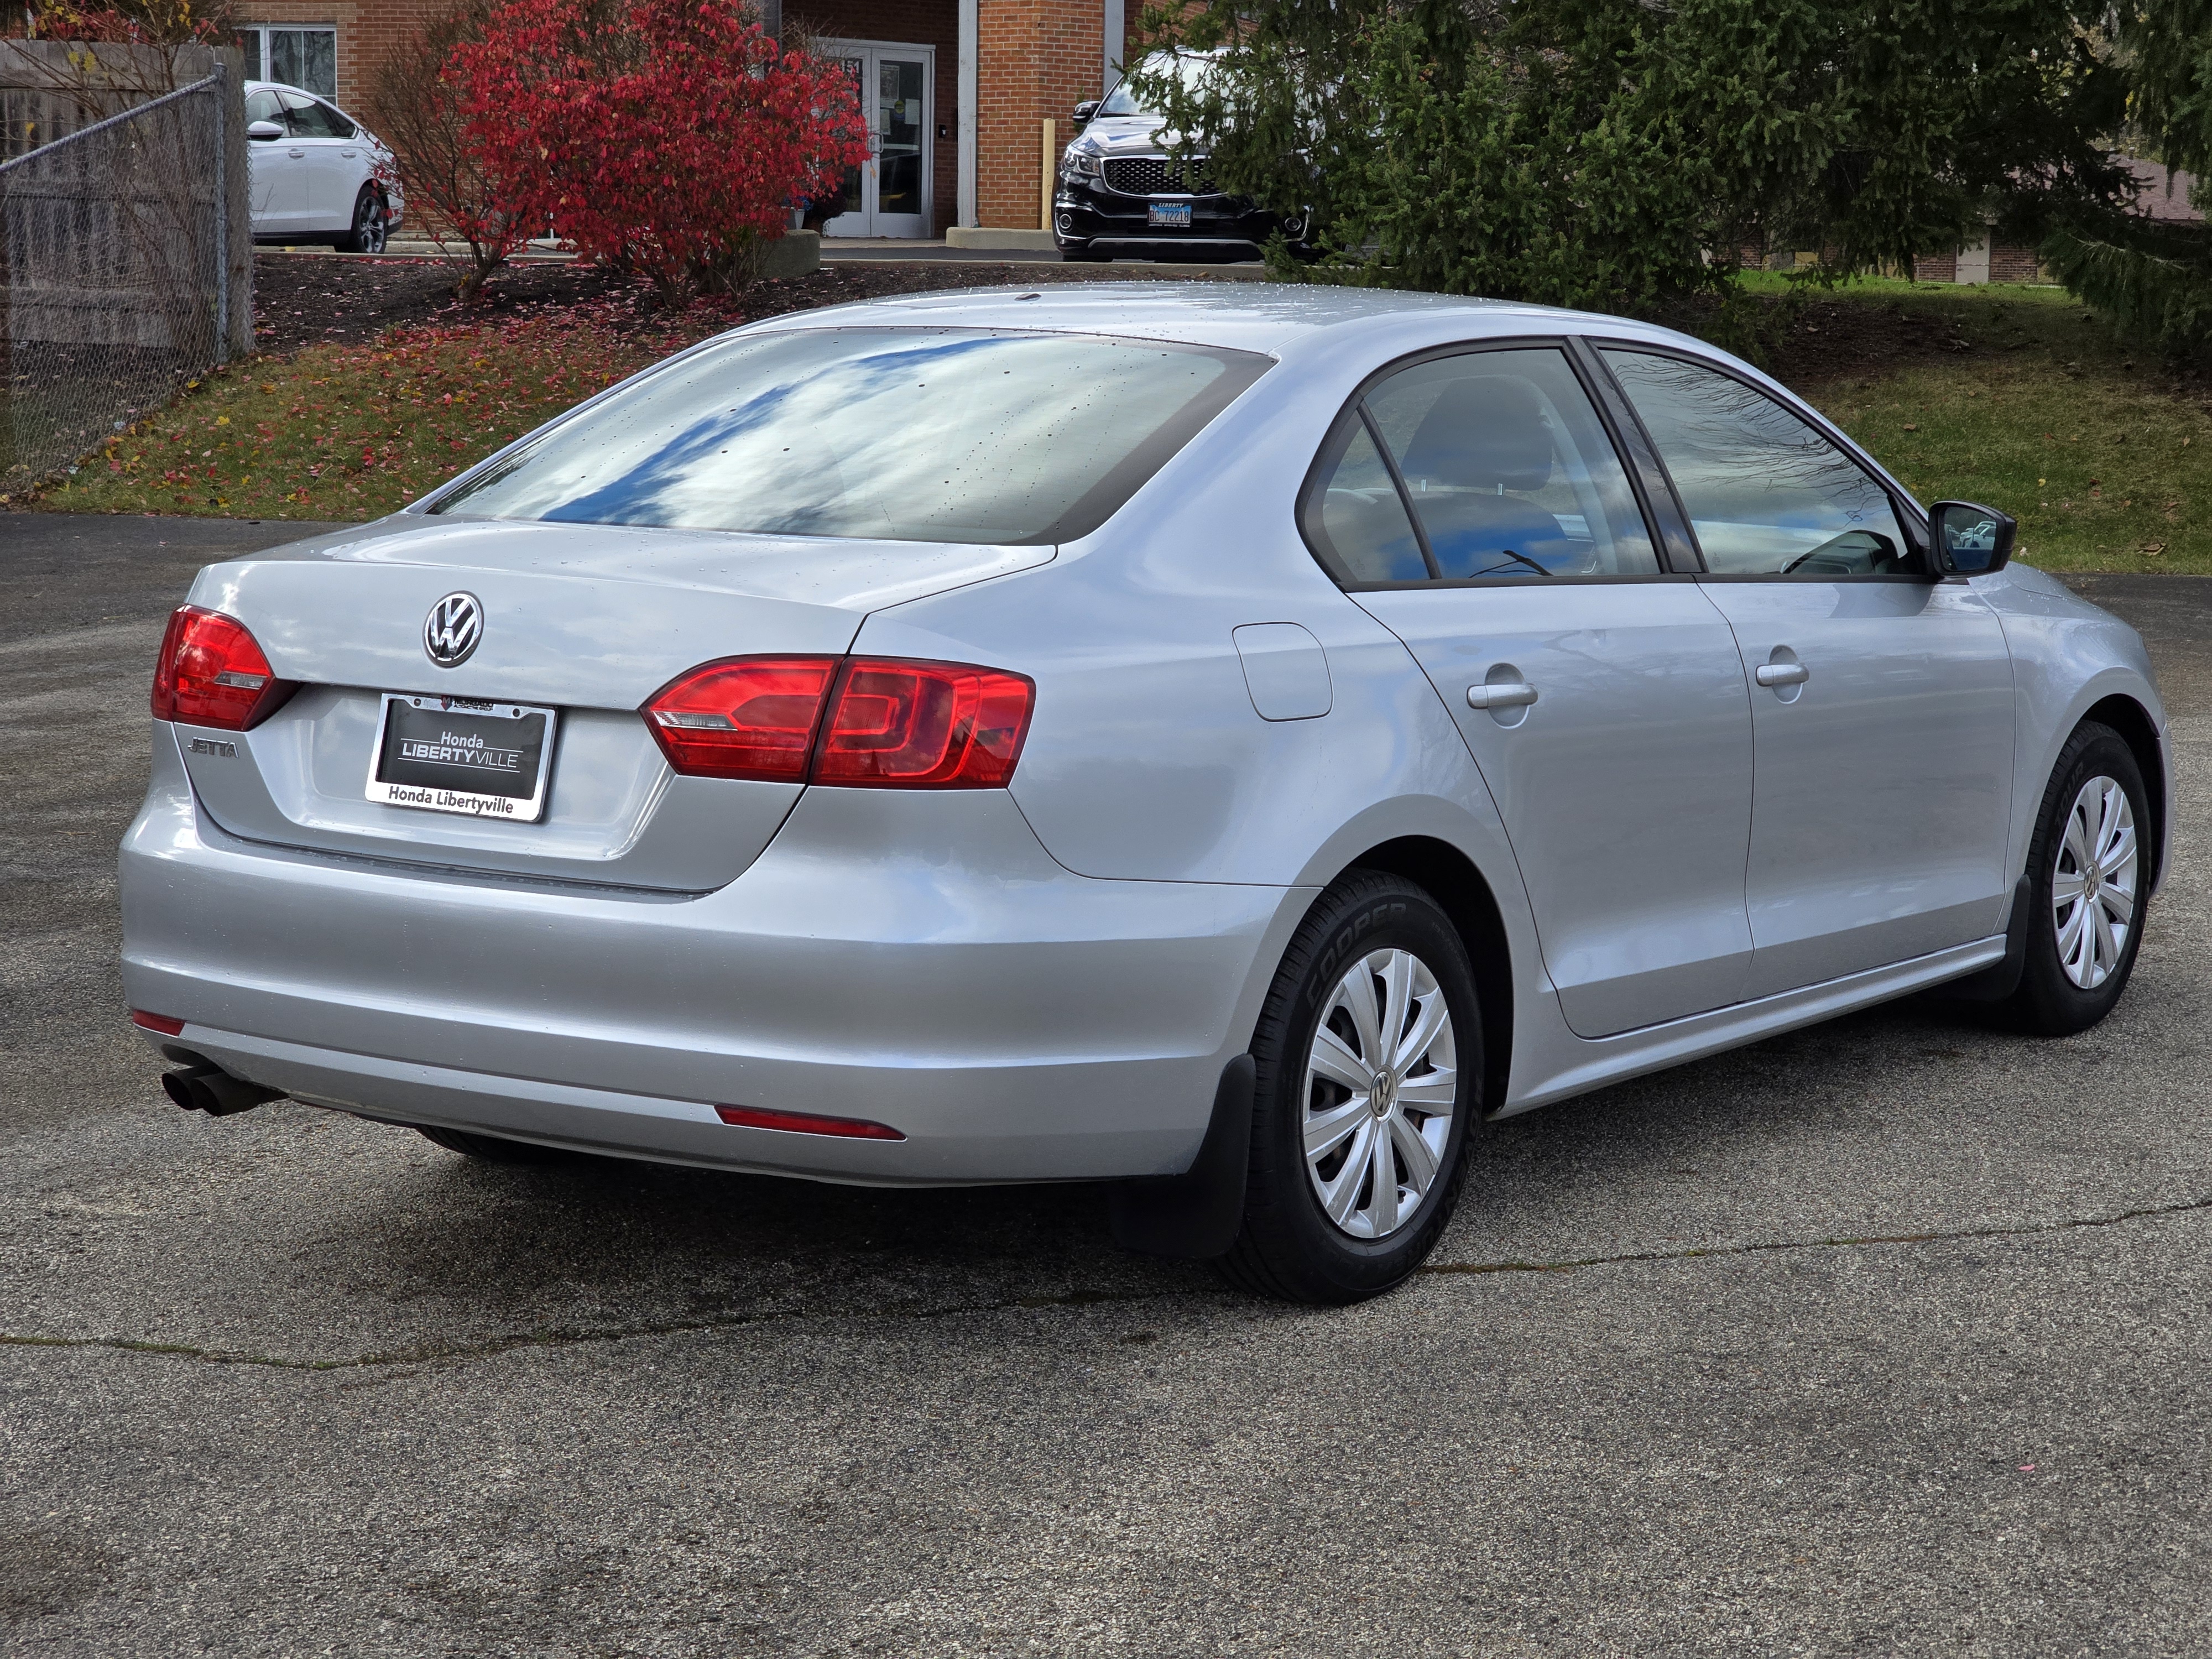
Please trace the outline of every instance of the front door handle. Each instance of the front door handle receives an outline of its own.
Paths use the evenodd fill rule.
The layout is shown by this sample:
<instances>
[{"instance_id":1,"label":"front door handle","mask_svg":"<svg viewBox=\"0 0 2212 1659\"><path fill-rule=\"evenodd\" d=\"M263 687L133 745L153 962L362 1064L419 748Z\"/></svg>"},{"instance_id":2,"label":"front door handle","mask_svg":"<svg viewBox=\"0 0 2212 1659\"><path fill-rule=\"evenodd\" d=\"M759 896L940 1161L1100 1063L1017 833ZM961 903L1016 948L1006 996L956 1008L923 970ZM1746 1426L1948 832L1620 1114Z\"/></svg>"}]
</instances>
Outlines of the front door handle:
<instances>
[{"instance_id":1,"label":"front door handle","mask_svg":"<svg viewBox=\"0 0 2212 1659\"><path fill-rule=\"evenodd\" d=\"M1504 682L1469 686L1466 694L1469 707L1479 709L1492 709L1508 707L1531 705L1538 702L1538 691L1533 685L1525 683Z\"/></svg>"},{"instance_id":2,"label":"front door handle","mask_svg":"<svg viewBox=\"0 0 2212 1659\"><path fill-rule=\"evenodd\" d=\"M1763 687L1777 687L1805 684L1809 678L1809 669L1801 662L1771 662L1756 667L1754 676L1757 684Z\"/></svg>"}]
</instances>

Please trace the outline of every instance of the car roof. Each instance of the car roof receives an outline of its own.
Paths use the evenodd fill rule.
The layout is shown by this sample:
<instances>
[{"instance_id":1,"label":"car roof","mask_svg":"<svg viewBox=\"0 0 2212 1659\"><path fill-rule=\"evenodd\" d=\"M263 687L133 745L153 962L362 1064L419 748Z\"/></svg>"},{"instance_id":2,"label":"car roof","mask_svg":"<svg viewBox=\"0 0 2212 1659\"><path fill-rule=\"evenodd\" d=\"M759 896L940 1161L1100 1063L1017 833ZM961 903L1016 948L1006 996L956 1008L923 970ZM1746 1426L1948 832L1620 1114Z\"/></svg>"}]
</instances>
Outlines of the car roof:
<instances>
[{"instance_id":1,"label":"car roof","mask_svg":"<svg viewBox=\"0 0 2212 1659\"><path fill-rule=\"evenodd\" d=\"M951 290L875 300L810 312L785 313L754 326L765 330L838 326L1006 327L1113 335L1282 355L1333 338L1403 337L1403 349L1418 349L1425 342L1583 332L1670 343L1717 356L1711 348L1686 336L1632 319L1513 301L1369 289L1243 280L1181 280L1059 283Z\"/></svg>"}]
</instances>

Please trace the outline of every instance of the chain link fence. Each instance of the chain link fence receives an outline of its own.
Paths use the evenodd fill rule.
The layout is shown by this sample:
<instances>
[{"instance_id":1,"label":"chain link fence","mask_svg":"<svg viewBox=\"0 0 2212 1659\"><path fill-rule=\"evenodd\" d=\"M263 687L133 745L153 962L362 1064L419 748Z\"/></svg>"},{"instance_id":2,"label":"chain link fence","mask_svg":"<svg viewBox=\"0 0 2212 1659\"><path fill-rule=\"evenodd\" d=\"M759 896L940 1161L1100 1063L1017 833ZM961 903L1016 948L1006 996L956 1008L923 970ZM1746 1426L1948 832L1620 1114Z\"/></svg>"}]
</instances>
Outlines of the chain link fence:
<instances>
[{"instance_id":1,"label":"chain link fence","mask_svg":"<svg viewBox=\"0 0 2212 1659\"><path fill-rule=\"evenodd\" d=\"M201 78L66 132L0 165L0 493L10 494L68 469L106 437L164 404L186 380L249 347L251 250L239 88L228 64L216 61Z\"/></svg>"}]
</instances>

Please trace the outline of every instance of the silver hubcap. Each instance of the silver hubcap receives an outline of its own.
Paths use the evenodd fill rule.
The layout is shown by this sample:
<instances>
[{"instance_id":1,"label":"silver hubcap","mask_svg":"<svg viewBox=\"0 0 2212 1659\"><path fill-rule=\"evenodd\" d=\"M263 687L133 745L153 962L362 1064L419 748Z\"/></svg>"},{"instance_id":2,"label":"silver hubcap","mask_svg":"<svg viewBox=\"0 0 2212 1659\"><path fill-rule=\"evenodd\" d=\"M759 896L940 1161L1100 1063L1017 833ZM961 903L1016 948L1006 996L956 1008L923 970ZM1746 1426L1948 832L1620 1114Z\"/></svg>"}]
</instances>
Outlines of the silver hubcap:
<instances>
[{"instance_id":1,"label":"silver hubcap","mask_svg":"<svg viewBox=\"0 0 2212 1659\"><path fill-rule=\"evenodd\" d=\"M1406 1226L1419 1212L1439 1176L1458 1091L1454 1029L1445 998L1431 969L1409 952L1394 949L1374 952L1351 965L1325 1004L1308 1056L1302 1129L1304 1156L1314 1190L1329 1219L1346 1234L1362 1239L1382 1238Z\"/></svg>"},{"instance_id":2,"label":"silver hubcap","mask_svg":"<svg viewBox=\"0 0 2212 1659\"><path fill-rule=\"evenodd\" d=\"M2056 861L2052 888L2056 944L2062 968L2074 985L2084 989L2096 988L2117 969L2127 943L2136 904L2139 860L2136 828L2126 793L2116 780L2100 775L2084 784L2069 812Z\"/></svg>"}]
</instances>

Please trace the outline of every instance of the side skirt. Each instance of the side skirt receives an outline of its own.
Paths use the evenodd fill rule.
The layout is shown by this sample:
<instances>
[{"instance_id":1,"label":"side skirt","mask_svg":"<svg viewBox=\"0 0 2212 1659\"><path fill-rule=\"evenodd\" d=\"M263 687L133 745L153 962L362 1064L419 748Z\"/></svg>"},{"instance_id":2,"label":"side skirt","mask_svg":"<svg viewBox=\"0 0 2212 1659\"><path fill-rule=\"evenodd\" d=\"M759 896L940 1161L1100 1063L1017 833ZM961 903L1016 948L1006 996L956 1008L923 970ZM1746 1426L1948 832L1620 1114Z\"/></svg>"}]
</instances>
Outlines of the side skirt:
<instances>
[{"instance_id":1,"label":"side skirt","mask_svg":"<svg viewBox=\"0 0 2212 1659\"><path fill-rule=\"evenodd\" d=\"M1893 965L1728 1008L1602 1039L1552 1041L1542 1053L1516 1055L1516 1085L1497 1117L1510 1116L1595 1089L1768 1037L1953 980L2002 963L2008 953L2008 936L1996 935Z\"/></svg>"}]
</instances>

